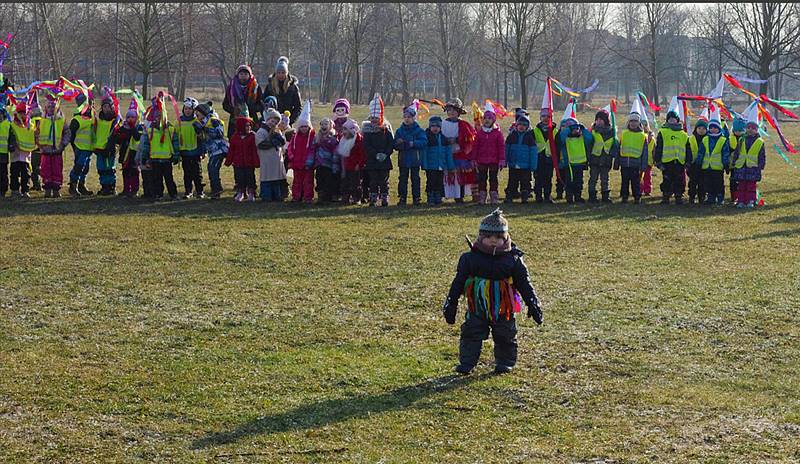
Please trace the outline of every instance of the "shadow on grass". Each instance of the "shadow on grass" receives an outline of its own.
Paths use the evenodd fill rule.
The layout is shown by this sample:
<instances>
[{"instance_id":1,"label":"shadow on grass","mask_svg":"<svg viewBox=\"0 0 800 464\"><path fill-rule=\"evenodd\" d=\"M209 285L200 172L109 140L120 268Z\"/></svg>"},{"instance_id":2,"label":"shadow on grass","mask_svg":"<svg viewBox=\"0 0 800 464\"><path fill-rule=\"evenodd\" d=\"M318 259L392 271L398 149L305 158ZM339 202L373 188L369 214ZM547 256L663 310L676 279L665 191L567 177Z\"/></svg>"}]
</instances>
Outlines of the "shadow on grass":
<instances>
[{"instance_id":1,"label":"shadow on grass","mask_svg":"<svg viewBox=\"0 0 800 464\"><path fill-rule=\"evenodd\" d=\"M472 383L484 380L494 375L488 372L478 375L462 376L455 374L432 379L379 394L356 396L351 398L326 400L296 408L286 412L258 418L241 424L232 430L211 433L194 441L191 446L192 449L200 449L232 443L251 436L317 428L355 418L360 418L389 411L404 409L413 406L415 402L432 395L441 393L464 387Z\"/></svg>"},{"instance_id":2,"label":"shadow on grass","mask_svg":"<svg viewBox=\"0 0 800 464\"><path fill-rule=\"evenodd\" d=\"M453 215L473 218L485 215L492 211L497 205L480 205L468 202L461 204L450 202L437 206L390 206L386 208L361 206L347 206L335 203L321 205L286 202L278 203L236 203L229 197L218 200L202 200L152 201L119 197L93 197L84 198L65 198L54 200L39 198L20 200L7 198L0 200L0 217L61 215L72 216L110 216L133 215L198 218L206 220L224 220L233 218L252 219L299 219L331 218L347 216L377 218L415 217ZM499 205L508 216L522 218L529 217L537 221L550 222L573 218L580 221L592 221L630 219L646 220L677 217L686 218L697 218L746 214L752 211L738 210L729 206L719 207L700 205L660 205L658 196L644 198L641 205L615 203L611 204L593 204L569 205L560 201L553 205L532 203L526 204L516 203ZM788 208L800 204L800 198L766 205L768 209Z\"/></svg>"},{"instance_id":3,"label":"shadow on grass","mask_svg":"<svg viewBox=\"0 0 800 464\"><path fill-rule=\"evenodd\" d=\"M800 228L795 229L788 229L770 232L755 234L751 236L745 237L736 238L727 240L729 242L735 242L744 241L765 239L774 238L786 238L791 237L800 236Z\"/></svg>"},{"instance_id":4,"label":"shadow on grass","mask_svg":"<svg viewBox=\"0 0 800 464\"><path fill-rule=\"evenodd\" d=\"M425 205L415 206L390 206L386 208L361 206L346 206L339 204L310 205L289 202L277 203L264 203L260 202L239 204L228 198L217 200L184 200L155 202L138 199L90 197L74 199L47 200L40 198L25 200L0 199L0 217L64 215L70 216L103 215L111 216L133 215L197 218L208 220L224 220L233 218L252 219L300 219L331 218L347 216L377 218L415 217L453 215L473 218L489 214L497 205L488 205L447 203L434 207ZM738 210L729 206L721 207L698 205L660 205L657 197L649 197L640 205L615 203L570 205L560 202L551 205L531 203L525 205L518 203L498 205L511 217L529 217L542 222L554 222L561 219L572 219L586 221L629 219L646 220L671 217L696 218L746 214L750 211ZM769 203L766 208L775 209L800 205L799 198L781 203Z\"/></svg>"}]
</instances>

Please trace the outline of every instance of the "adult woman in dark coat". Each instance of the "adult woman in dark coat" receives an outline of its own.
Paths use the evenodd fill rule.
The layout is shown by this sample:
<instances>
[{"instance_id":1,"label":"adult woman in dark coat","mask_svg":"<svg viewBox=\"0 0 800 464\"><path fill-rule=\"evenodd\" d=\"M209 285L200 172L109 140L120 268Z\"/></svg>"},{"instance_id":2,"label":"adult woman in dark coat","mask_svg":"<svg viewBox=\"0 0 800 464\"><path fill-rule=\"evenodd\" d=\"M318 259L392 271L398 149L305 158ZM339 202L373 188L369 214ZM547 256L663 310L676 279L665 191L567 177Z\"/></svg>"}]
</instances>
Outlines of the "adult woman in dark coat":
<instances>
[{"instance_id":1,"label":"adult woman in dark coat","mask_svg":"<svg viewBox=\"0 0 800 464\"><path fill-rule=\"evenodd\" d=\"M301 112L302 108L300 93L298 85L298 79L294 76L289 74L288 69L288 58L281 56L277 61L274 75L270 75L261 93L263 98L270 96L274 96L277 101L277 111L282 114L286 111L290 111L290 124L294 124Z\"/></svg>"}]
</instances>

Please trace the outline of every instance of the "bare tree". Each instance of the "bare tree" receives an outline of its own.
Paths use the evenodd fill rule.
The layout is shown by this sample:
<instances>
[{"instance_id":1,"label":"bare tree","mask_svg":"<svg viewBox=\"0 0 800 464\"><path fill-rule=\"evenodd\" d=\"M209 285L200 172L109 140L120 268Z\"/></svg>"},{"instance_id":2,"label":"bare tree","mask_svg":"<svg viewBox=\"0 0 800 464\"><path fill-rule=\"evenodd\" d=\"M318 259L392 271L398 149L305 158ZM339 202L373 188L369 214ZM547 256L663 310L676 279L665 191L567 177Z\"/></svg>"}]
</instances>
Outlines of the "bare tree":
<instances>
[{"instance_id":1,"label":"bare tree","mask_svg":"<svg viewBox=\"0 0 800 464\"><path fill-rule=\"evenodd\" d=\"M168 42L171 47L175 38L174 28L166 29L159 19L164 7L158 4L150 3L143 4L125 4L124 12L120 17L120 28L122 33L116 37L121 54L126 57L126 64L134 71L142 74L142 94L146 99L148 95L148 87L151 75L167 69L171 55L169 50L165 48Z\"/></svg>"},{"instance_id":2,"label":"bare tree","mask_svg":"<svg viewBox=\"0 0 800 464\"><path fill-rule=\"evenodd\" d=\"M520 97L523 107L528 103L528 78L538 72L545 63L544 57L549 54L547 49L542 46L541 39L546 31L546 22L552 10L548 4L521 3L502 3L489 6L491 21L498 42L503 53L499 56L490 50L489 57L495 64L516 73L519 80L520 90Z\"/></svg>"},{"instance_id":3,"label":"bare tree","mask_svg":"<svg viewBox=\"0 0 800 464\"><path fill-rule=\"evenodd\" d=\"M800 26L798 22L797 9L790 3L762 2L760 3L734 3L727 5L731 12L731 22L732 26L729 36L732 47L724 50L726 56L743 68L757 74L760 79L767 80L774 76L796 68L800 59L798 52L800 45ZM760 84L760 93L768 93L768 83Z\"/></svg>"}]
</instances>

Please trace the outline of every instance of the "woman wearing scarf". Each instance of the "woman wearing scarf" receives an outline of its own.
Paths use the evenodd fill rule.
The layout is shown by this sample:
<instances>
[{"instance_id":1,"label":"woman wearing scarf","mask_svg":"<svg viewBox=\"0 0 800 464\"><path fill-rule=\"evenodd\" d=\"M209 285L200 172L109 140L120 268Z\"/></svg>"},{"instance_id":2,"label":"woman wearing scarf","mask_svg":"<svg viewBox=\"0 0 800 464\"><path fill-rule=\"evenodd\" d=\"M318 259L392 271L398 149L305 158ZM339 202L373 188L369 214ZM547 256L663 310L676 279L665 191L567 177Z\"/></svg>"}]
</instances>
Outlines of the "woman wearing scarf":
<instances>
[{"instance_id":1,"label":"woman wearing scarf","mask_svg":"<svg viewBox=\"0 0 800 464\"><path fill-rule=\"evenodd\" d=\"M265 99L269 96L275 97L277 110L281 115L286 111L290 111L290 125L294 125L295 122L300 115L302 107L297 78L289 73L288 67L289 61L284 55L278 58L276 65L275 73L269 76L267 83L264 87L262 93Z\"/></svg>"},{"instance_id":2,"label":"woman wearing scarf","mask_svg":"<svg viewBox=\"0 0 800 464\"><path fill-rule=\"evenodd\" d=\"M262 103L261 90L257 82L249 65L243 64L237 68L236 74L227 86L222 108L231 115L227 126L229 139L235 127L235 119L240 116L249 117L253 119L257 119L259 113L262 109Z\"/></svg>"}]
</instances>

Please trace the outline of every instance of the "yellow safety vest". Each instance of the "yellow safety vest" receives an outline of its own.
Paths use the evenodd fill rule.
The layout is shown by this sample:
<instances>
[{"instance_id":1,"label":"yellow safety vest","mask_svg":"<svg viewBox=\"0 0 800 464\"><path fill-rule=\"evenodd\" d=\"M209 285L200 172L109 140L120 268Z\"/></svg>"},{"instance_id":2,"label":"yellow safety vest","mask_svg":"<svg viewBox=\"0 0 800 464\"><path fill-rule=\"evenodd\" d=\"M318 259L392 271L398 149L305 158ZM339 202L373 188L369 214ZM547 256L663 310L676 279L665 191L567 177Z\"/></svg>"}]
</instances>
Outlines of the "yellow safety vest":
<instances>
[{"instance_id":1,"label":"yellow safety vest","mask_svg":"<svg viewBox=\"0 0 800 464\"><path fill-rule=\"evenodd\" d=\"M150 159L170 159L173 153L172 138L173 131L172 126L168 126L165 134L162 128L152 130L152 135L150 138ZM162 134L164 135L162 143Z\"/></svg>"},{"instance_id":2,"label":"yellow safety vest","mask_svg":"<svg viewBox=\"0 0 800 464\"><path fill-rule=\"evenodd\" d=\"M745 153L740 153L734 167L738 169L745 167L757 167L759 154L763 146L763 141L759 136ZM742 148L746 145L742 142Z\"/></svg>"},{"instance_id":3,"label":"yellow safety vest","mask_svg":"<svg viewBox=\"0 0 800 464\"><path fill-rule=\"evenodd\" d=\"M594 156L602 156L603 152L606 154L610 154L614 141L614 137L612 136L607 140L603 140L603 136L599 133L594 130L592 133L594 140L593 146L591 154Z\"/></svg>"},{"instance_id":4,"label":"yellow safety vest","mask_svg":"<svg viewBox=\"0 0 800 464\"><path fill-rule=\"evenodd\" d=\"M662 138L663 149L662 150L662 163L668 163L676 160L681 164L685 164L685 149L688 137L687 133L681 130L675 130L668 128L663 128L658 131Z\"/></svg>"},{"instance_id":5,"label":"yellow safety vest","mask_svg":"<svg viewBox=\"0 0 800 464\"><path fill-rule=\"evenodd\" d=\"M179 139L179 149L182 151L189 151L197 148L197 135L192 123L196 122L196 118L190 121L179 121L177 130Z\"/></svg>"},{"instance_id":6,"label":"yellow safety vest","mask_svg":"<svg viewBox=\"0 0 800 464\"><path fill-rule=\"evenodd\" d=\"M16 139L16 143L19 150L25 152L33 152L36 148L34 134L35 129L32 123L30 129L15 123L11 125Z\"/></svg>"},{"instance_id":7,"label":"yellow safety vest","mask_svg":"<svg viewBox=\"0 0 800 464\"><path fill-rule=\"evenodd\" d=\"M39 124L39 135L37 143L41 147L60 147L62 134L65 121L62 117L54 118L55 124L53 124L53 120L46 117L41 120Z\"/></svg>"},{"instance_id":8,"label":"yellow safety vest","mask_svg":"<svg viewBox=\"0 0 800 464\"><path fill-rule=\"evenodd\" d=\"M108 121L98 118L96 120L96 124L94 142L94 150L105 150L115 120Z\"/></svg>"},{"instance_id":9,"label":"yellow safety vest","mask_svg":"<svg viewBox=\"0 0 800 464\"><path fill-rule=\"evenodd\" d=\"M544 134L539 128L538 126L535 126L533 130L535 139L539 152L544 154L550 157L550 145L546 138Z\"/></svg>"},{"instance_id":10,"label":"yellow safety vest","mask_svg":"<svg viewBox=\"0 0 800 464\"><path fill-rule=\"evenodd\" d=\"M622 157L631 158L637 158L641 157L644 145L646 142L646 135L642 132L635 132L627 129L621 134L620 154Z\"/></svg>"},{"instance_id":11,"label":"yellow safety vest","mask_svg":"<svg viewBox=\"0 0 800 464\"><path fill-rule=\"evenodd\" d=\"M705 137L703 140L703 144L705 148L706 154L703 160L702 167L704 169L709 169L717 171L723 171L722 156L722 149L726 141L725 136L720 136L712 152L710 149L709 137Z\"/></svg>"},{"instance_id":12,"label":"yellow safety vest","mask_svg":"<svg viewBox=\"0 0 800 464\"><path fill-rule=\"evenodd\" d=\"M6 119L0 121L0 153L7 154L9 151L8 141L9 135L11 128L11 122Z\"/></svg>"},{"instance_id":13,"label":"yellow safety vest","mask_svg":"<svg viewBox=\"0 0 800 464\"><path fill-rule=\"evenodd\" d=\"M565 144L569 163L573 165L585 163L587 160L586 149L583 134L577 137L567 137Z\"/></svg>"},{"instance_id":14,"label":"yellow safety vest","mask_svg":"<svg viewBox=\"0 0 800 464\"><path fill-rule=\"evenodd\" d=\"M93 131L94 117L86 118L81 116L77 116L72 119L77 121L79 125L74 138L74 144L79 150L90 151L93 149L93 137L94 133Z\"/></svg>"}]
</instances>

